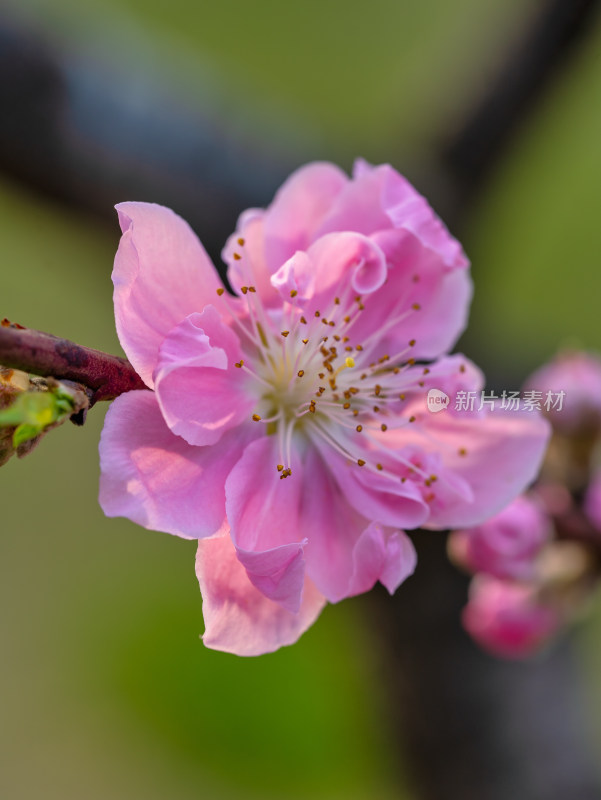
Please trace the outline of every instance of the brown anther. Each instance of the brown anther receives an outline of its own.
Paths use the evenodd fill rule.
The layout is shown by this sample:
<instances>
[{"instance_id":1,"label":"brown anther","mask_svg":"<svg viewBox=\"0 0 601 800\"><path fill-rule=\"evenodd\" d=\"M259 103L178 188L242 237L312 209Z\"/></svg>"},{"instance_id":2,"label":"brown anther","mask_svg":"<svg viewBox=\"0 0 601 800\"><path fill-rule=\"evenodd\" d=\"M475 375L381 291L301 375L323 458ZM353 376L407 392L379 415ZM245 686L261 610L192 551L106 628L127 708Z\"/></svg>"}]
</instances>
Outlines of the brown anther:
<instances>
[{"instance_id":1,"label":"brown anther","mask_svg":"<svg viewBox=\"0 0 601 800\"><path fill-rule=\"evenodd\" d=\"M314 317L319 318L320 316L320 312L317 310L316 309Z\"/></svg>"},{"instance_id":2,"label":"brown anther","mask_svg":"<svg viewBox=\"0 0 601 800\"><path fill-rule=\"evenodd\" d=\"M243 286L242 285L241 290L244 295L246 295L248 291L248 287L247 286Z\"/></svg>"},{"instance_id":3,"label":"brown anther","mask_svg":"<svg viewBox=\"0 0 601 800\"><path fill-rule=\"evenodd\" d=\"M361 351L363 350L363 346L360 344L356 345L356 351Z\"/></svg>"},{"instance_id":4,"label":"brown anther","mask_svg":"<svg viewBox=\"0 0 601 800\"><path fill-rule=\"evenodd\" d=\"M467 455L467 451L465 448L461 448L458 450L458 454L461 456L465 456Z\"/></svg>"},{"instance_id":5,"label":"brown anther","mask_svg":"<svg viewBox=\"0 0 601 800\"><path fill-rule=\"evenodd\" d=\"M375 396L379 396L381 391L381 386L377 384L376 385L374 388L374 392Z\"/></svg>"},{"instance_id":6,"label":"brown anther","mask_svg":"<svg viewBox=\"0 0 601 800\"><path fill-rule=\"evenodd\" d=\"M354 351L353 350L353 347L348 345L345 347L345 351L350 352Z\"/></svg>"},{"instance_id":7,"label":"brown anther","mask_svg":"<svg viewBox=\"0 0 601 800\"><path fill-rule=\"evenodd\" d=\"M335 297L334 302L337 305L341 304L340 303L340 299L339 297Z\"/></svg>"},{"instance_id":8,"label":"brown anther","mask_svg":"<svg viewBox=\"0 0 601 800\"><path fill-rule=\"evenodd\" d=\"M251 285L251 286L248 287L249 292L254 293L256 293L256 287Z\"/></svg>"},{"instance_id":9,"label":"brown anther","mask_svg":"<svg viewBox=\"0 0 601 800\"><path fill-rule=\"evenodd\" d=\"M321 320L324 325L328 325L328 322L326 318L325 317L321 319Z\"/></svg>"},{"instance_id":10,"label":"brown anther","mask_svg":"<svg viewBox=\"0 0 601 800\"><path fill-rule=\"evenodd\" d=\"M416 340L415 339L411 339L408 344L409 344L410 348L411 347L415 346L416 342Z\"/></svg>"},{"instance_id":11,"label":"brown anther","mask_svg":"<svg viewBox=\"0 0 601 800\"><path fill-rule=\"evenodd\" d=\"M303 369L299 370L297 374L299 378L301 378L303 377L305 373Z\"/></svg>"},{"instance_id":12,"label":"brown anther","mask_svg":"<svg viewBox=\"0 0 601 800\"><path fill-rule=\"evenodd\" d=\"M324 365L328 371L328 372L333 373L334 371L334 370L330 362L328 361L329 362L324 362Z\"/></svg>"},{"instance_id":13,"label":"brown anther","mask_svg":"<svg viewBox=\"0 0 601 800\"><path fill-rule=\"evenodd\" d=\"M308 342L309 341L308 338L301 340L304 345L306 345Z\"/></svg>"},{"instance_id":14,"label":"brown anther","mask_svg":"<svg viewBox=\"0 0 601 800\"><path fill-rule=\"evenodd\" d=\"M253 420L257 422L260 421L261 421L261 417L257 414L253 414L252 417Z\"/></svg>"},{"instance_id":15,"label":"brown anther","mask_svg":"<svg viewBox=\"0 0 601 800\"><path fill-rule=\"evenodd\" d=\"M335 326L335 322L334 321L330 321L329 320L328 325L331 327Z\"/></svg>"},{"instance_id":16,"label":"brown anther","mask_svg":"<svg viewBox=\"0 0 601 800\"><path fill-rule=\"evenodd\" d=\"M364 466L366 462L362 459L358 459L357 464L360 466Z\"/></svg>"},{"instance_id":17,"label":"brown anther","mask_svg":"<svg viewBox=\"0 0 601 800\"><path fill-rule=\"evenodd\" d=\"M385 424L381 424L381 429L384 433L387 429L389 427Z\"/></svg>"},{"instance_id":18,"label":"brown anther","mask_svg":"<svg viewBox=\"0 0 601 800\"><path fill-rule=\"evenodd\" d=\"M360 424L356 426L356 430L357 432L361 432L363 430L363 426Z\"/></svg>"},{"instance_id":19,"label":"brown anther","mask_svg":"<svg viewBox=\"0 0 601 800\"><path fill-rule=\"evenodd\" d=\"M377 463L376 466L377 469L381 471L382 469L383 471L383 466L379 463Z\"/></svg>"},{"instance_id":20,"label":"brown anther","mask_svg":"<svg viewBox=\"0 0 601 800\"><path fill-rule=\"evenodd\" d=\"M394 375L399 374L400 370L400 368L396 367L392 370Z\"/></svg>"},{"instance_id":21,"label":"brown anther","mask_svg":"<svg viewBox=\"0 0 601 800\"><path fill-rule=\"evenodd\" d=\"M425 383L424 381L419 381L418 384L420 387L424 387Z\"/></svg>"},{"instance_id":22,"label":"brown anther","mask_svg":"<svg viewBox=\"0 0 601 800\"><path fill-rule=\"evenodd\" d=\"M218 296L222 296L226 290L222 287L216 289L216 292Z\"/></svg>"},{"instance_id":23,"label":"brown anther","mask_svg":"<svg viewBox=\"0 0 601 800\"><path fill-rule=\"evenodd\" d=\"M362 296L358 295L354 298L355 302L359 303L361 301L361 297Z\"/></svg>"},{"instance_id":24,"label":"brown anther","mask_svg":"<svg viewBox=\"0 0 601 800\"><path fill-rule=\"evenodd\" d=\"M378 413L380 409L380 407L376 405L373 406L373 411L376 413Z\"/></svg>"},{"instance_id":25,"label":"brown anther","mask_svg":"<svg viewBox=\"0 0 601 800\"><path fill-rule=\"evenodd\" d=\"M348 336L344 336L342 339L343 342L347 342L349 341L349 337Z\"/></svg>"},{"instance_id":26,"label":"brown anther","mask_svg":"<svg viewBox=\"0 0 601 800\"><path fill-rule=\"evenodd\" d=\"M365 307L361 302L358 306L358 310L364 310Z\"/></svg>"},{"instance_id":27,"label":"brown anther","mask_svg":"<svg viewBox=\"0 0 601 800\"><path fill-rule=\"evenodd\" d=\"M339 335L335 334L333 338L335 338L333 339L338 342L342 339L341 338Z\"/></svg>"},{"instance_id":28,"label":"brown anther","mask_svg":"<svg viewBox=\"0 0 601 800\"><path fill-rule=\"evenodd\" d=\"M349 323L350 321L350 315L349 317L348 315L344 317L343 320L345 323Z\"/></svg>"},{"instance_id":29,"label":"brown anther","mask_svg":"<svg viewBox=\"0 0 601 800\"><path fill-rule=\"evenodd\" d=\"M244 365L244 361L243 360L239 360L241 361L235 363L235 367L240 368Z\"/></svg>"},{"instance_id":30,"label":"brown anther","mask_svg":"<svg viewBox=\"0 0 601 800\"><path fill-rule=\"evenodd\" d=\"M346 402L343 404L343 408L346 410L350 408L350 402Z\"/></svg>"},{"instance_id":31,"label":"brown anther","mask_svg":"<svg viewBox=\"0 0 601 800\"><path fill-rule=\"evenodd\" d=\"M430 475L430 481L432 482L436 482L438 479L436 475L435 474L431 474L433 475Z\"/></svg>"},{"instance_id":32,"label":"brown anther","mask_svg":"<svg viewBox=\"0 0 601 800\"><path fill-rule=\"evenodd\" d=\"M349 387L349 392L353 395L355 395L359 393L359 389L355 387Z\"/></svg>"},{"instance_id":33,"label":"brown anther","mask_svg":"<svg viewBox=\"0 0 601 800\"><path fill-rule=\"evenodd\" d=\"M359 410L358 409L354 409L353 412L353 416L358 416L359 412Z\"/></svg>"},{"instance_id":34,"label":"brown anther","mask_svg":"<svg viewBox=\"0 0 601 800\"><path fill-rule=\"evenodd\" d=\"M298 291L294 289L290 291L290 297L293 298L298 295Z\"/></svg>"},{"instance_id":35,"label":"brown anther","mask_svg":"<svg viewBox=\"0 0 601 800\"><path fill-rule=\"evenodd\" d=\"M234 251L233 256L234 260L241 260L241 255L235 252Z\"/></svg>"},{"instance_id":36,"label":"brown anther","mask_svg":"<svg viewBox=\"0 0 601 800\"><path fill-rule=\"evenodd\" d=\"M287 330L281 332L281 335L286 338L289 334L290 332Z\"/></svg>"},{"instance_id":37,"label":"brown anther","mask_svg":"<svg viewBox=\"0 0 601 800\"><path fill-rule=\"evenodd\" d=\"M367 373L363 373L360 377L360 380L363 380L367 378L368 377Z\"/></svg>"},{"instance_id":38,"label":"brown anther","mask_svg":"<svg viewBox=\"0 0 601 800\"><path fill-rule=\"evenodd\" d=\"M415 358L410 358L407 360L407 364L411 366L413 366L416 362Z\"/></svg>"},{"instance_id":39,"label":"brown anther","mask_svg":"<svg viewBox=\"0 0 601 800\"><path fill-rule=\"evenodd\" d=\"M426 375L430 373L430 369L429 368L425 368L423 371L423 375Z\"/></svg>"},{"instance_id":40,"label":"brown anther","mask_svg":"<svg viewBox=\"0 0 601 800\"><path fill-rule=\"evenodd\" d=\"M463 363L458 370L462 373L465 373L466 369L465 365Z\"/></svg>"},{"instance_id":41,"label":"brown anther","mask_svg":"<svg viewBox=\"0 0 601 800\"><path fill-rule=\"evenodd\" d=\"M300 317L300 322L303 324L307 324L307 321L305 317L303 316Z\"/></svg>"},{"instance_id":42,"label":"brown anther","mask_svg":"<svg viewBox=\"0 0 601 800\"><path fill-rule=\"evenodd\" d=\"M280 473L284 468L284 465L280 464L277 465L277 469Z\"/></svg>"},{"instance_id":43,"label":"brown anther","mask_svg":"<svg viewBox=\"0 0 601 800\"><path fill-rule=\"evenodd\" d=\"M416 417L415 416L411 416L409 419L409 422L412 423L416 421Z\"/></svg>"},{"instance_id":44,"label":"brown anther","mask_svg":"<svg viewBox=\"0 0 601 800\"><path fill-rule=\"evenodd\" d=\"M325 373L318 373L318 377L323 380L325 377Z\"/></svg>"},{"instance_id":45,"label":"brown anther","mask_svg":"<svg viewBox=\"0 0 601 800\"><path fill-rule=\"evenodd\" d=\"M421 305L418 303L413 303L411 307L413 310L417 310L416 311L421 309Z\"/></svg>"},{"instance_id":46,"label":"brown anther","mask_svg":"<svg viewBox=\"0 0 601 800\"><path fill-rule=\"evenodd\" d=\"M244 238L241 237L237 239L237 242L241 247L244 246L245 242Z\"/></svg>"},{"instance_id":47,"label":"brown anther","mask_svg":"<svg viewBox=\"0 0 601 800\"><path fill-rule=\"evenodd\" d=\"M405 395L406 394L402 393L400 395L399 393L399 398L401 401L405 400Z\"/></svg>"}]
</instances>

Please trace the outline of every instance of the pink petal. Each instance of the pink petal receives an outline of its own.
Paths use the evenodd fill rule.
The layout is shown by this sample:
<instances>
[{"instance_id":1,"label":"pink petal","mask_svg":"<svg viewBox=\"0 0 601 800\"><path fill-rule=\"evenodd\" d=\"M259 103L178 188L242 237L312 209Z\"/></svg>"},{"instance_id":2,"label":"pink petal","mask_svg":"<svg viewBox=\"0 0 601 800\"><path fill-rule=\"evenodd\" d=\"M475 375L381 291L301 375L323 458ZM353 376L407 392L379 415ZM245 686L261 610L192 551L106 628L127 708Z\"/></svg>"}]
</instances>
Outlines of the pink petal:
<instances>
[{"instance_id":1,"label":"pink petal","mask_svg":"<svg viewBox=\"0 0 601 800\"><path fill-rule=\"evenodd\" d=\"M299 500L303 477L301 462L294 462L292 476L282 479L276 467L280 458L277 447L277 436L264 436L249 444L226 481L226 510L239 561L245 566L250 580L265 596L277 602L289 611L296 612L300 606L304 581L305 564L303 550L307 540L302 537L299 522Z\"/></svg>"},{"instance_id":2,"label":"pink petal","mask_svg":"<svg viewBox=\"0 0 601 800\"><path fill-rule=\"evenodd\" d=\"M383 528L375 523L371 523L363 532L353 548L353 562L354 570L348 595L359 594L370 590L379 579L391 595L414 571L417 564L417 555L410 539L403 531L392 532L387 536Z\"/></svg>"},{"instance_id":3,"label":"pink petal","mask_svg":"<svg viewBox=\"0 0 601 800\"><path fill-rule=\"evenodd\" d=\"M466 269L448 269L440 254L428 248L416 237L404 230L387 230L373 235L371 239L384 252L388 265L386 283L375 293L364 299L365 308L353 329L353 339L362 343L371 333L378 332L378 352L391 354L401 352L411 340L416 340L410 355L418 359L434 358L450 349L466 326L473 285Z\"/></svg>"},{"instance_id":4,"label":"pink petal","mask_svg":"<svg viewBox=\"0 0 601 800\"><path fill-rule=\"evenodd\" d=\"M549 436L549 426L539 414L496 409L478 416L444 411L436 414L424 412L417 424L402 429L397 440L405 445L415 444L427 451L441 452L443 466L467 484L473 493L473 502L466 502L462 492L455 495L448 493L424 527L441 528L474 527L498 512L522 492L537 476L546 448ZM436 484L431 491L436 495Z\"/></svg>"},{"instance_id":5,"label":"pink petal","mask_svg":"<svg viewBox=\"0 0 601 800\"><path fill-rule=\"evenodd\" d=\"M265 597L250 581L244 568L236 556L236 551L227 532L222 536L200 541L196 561L196 571L203 597L203 614L205 622L204 644L208 647L242 656L252 656L274 651L282 646L292 644L315 621L326 602L309 579L305 580L302 592L302 599L298 613L293 613Z\"/></svg>"},{"instance_id":6,"label":"pink petal","mask_svg":"<svg viewBox=\"0 0 601 800\"><path fill-rule=\"evenodd\" d=\"M312 479L304 485L301 506L302 520L309 539L306 549L307 572L318 588L333 603L346 597L367 591L379 580L392 592L415 568L415 554L410 542L402 531L394 532L375 523L370 523L349 505L333 479L329 464L325 464L317 451L312 449L307 452L305 471Z\"/></svg>"},{"instance_id":7,"label":"pink petal","mask_svg":"<svg viewBox=\"0 0 601 800\"><path fill-rule=\"evenodd\" d=\"M129 359L146 384L152 388L152 374L156 365L160 344L169 331L187 315L200 310L215 297L215 291L221 284L210 260L201 244L186 222L169 209L155 204L129 202L117 205L119 220L123 233L115 259L113 274L116 323L119 340Z\"/></svg>"},{"instance_id":8,"label":"pink petal","mask_svg":"<svg viewBox=\"0 0 601 800\"><path fill-rule=\"evenodd\" d=\"M188 316L168 334L160 348L158 365L154 375L158 400L166 422L173 432L193 445L211 445L217 443L226 430L245 422L250 422L255 400L243 390L248 379L243 371L234 366L243 359L238 336L222 321L214 306L208 305L201 314L195 313Z\"/></svg>"},{"instance_id":9,"label":"pink petal","mask_svg":"<svg viewBox=\"0 0 601 800\"><path fill-rule=\"evenodd\" d=\"M348 177L334 164L317 162L305 166L293 173L278 191L265 216L265 243L266 263L270 273L274 272L298 250L306 250L315 237L315 233L334 202L349 181Z\"/></svg>"},{"instance_id":10,"label":"pink petal","mask_svg":"<svg viewBox=\"0 0 601 800\"><path fill-rule=\"evenodd\" d=\"M240 456L248 438L235 431L224 436L217 447L192 447L171 432L164 421L154 393L149 391L132 391L117 397L108 410L100 442L100 457L101 471L99 503L108 517L124 516L150 530L158 530L188 538L195 538L212 535L220 528L225 517L225 479Z\"/></svg>"}]
</instances>

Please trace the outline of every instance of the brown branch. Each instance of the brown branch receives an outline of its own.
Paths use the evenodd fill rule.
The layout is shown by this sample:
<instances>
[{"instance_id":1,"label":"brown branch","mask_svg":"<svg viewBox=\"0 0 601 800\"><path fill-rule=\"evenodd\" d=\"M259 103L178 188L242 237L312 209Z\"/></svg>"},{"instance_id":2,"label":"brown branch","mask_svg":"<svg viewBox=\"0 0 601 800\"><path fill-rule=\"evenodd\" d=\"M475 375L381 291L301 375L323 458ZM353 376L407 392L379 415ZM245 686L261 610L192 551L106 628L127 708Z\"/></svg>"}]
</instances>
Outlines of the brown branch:
<instances>
[{"instance_id":1,"label":"brown branch","mask_svg":"<svg viewBox=\"0 0 601 800\"><path fill-rule=\"evenodd\" d=\"M111 400L121 394L131 390L147 388L132 366L126 359L77 344L69 340L60 338L47 333L22 327L4 320L0 324L0 364L8 368L17 369L44 377L53 377L60 380L74 381L84 386L90 393L90 405L102 400Z\"/></svg>"}]
</instances>

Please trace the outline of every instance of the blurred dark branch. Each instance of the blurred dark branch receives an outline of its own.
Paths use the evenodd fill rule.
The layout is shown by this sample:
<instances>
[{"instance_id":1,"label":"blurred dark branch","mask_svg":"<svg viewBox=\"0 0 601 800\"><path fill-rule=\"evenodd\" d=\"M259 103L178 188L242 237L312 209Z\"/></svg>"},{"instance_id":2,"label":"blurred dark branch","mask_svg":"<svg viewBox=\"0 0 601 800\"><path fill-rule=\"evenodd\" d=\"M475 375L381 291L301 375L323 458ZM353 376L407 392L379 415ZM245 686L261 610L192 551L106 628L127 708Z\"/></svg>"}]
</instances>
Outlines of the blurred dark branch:
<instances>
[{"instance_id":1,"label":"blurred dark branch","mask_svg":"<svg viewBox=\"0 0 601 800\"><path fill-rule=\"evenodd\" d=\"M403 759L412 773L419 800L567 800L600 800L601 780L591 750L586 701L570 641L565 640L538 660L522 663L499 661L480 651L461 628L460 613L467 600L468 580L449 564L443 534L423 531L414 536L419 557L418 574L399 590L392 600L382 591L371 594L371 619L378 619L376 644L381 650L387 685L386 705L390 726L407 754ZM423 180L428 197L454 229L469 231L469 213L493 171L546 90L569 64L577 43L584 40L601 5L597 0L548 0L542 3L520 43L509 52L498 74L450 143L443 147Z\"/></svg>"},{"instance_id":2,"label":"blurred dark branch","mask_svg":"<svg viewBox=\"0 0 601 800\"><path fill-rule=\"evenodd\" d=\"M215 259L242 209L267 203L285 176L303 160L312 137L300 124L292 127L275 118L261 125L245 106L226 96L214 79L196 78L195 89L203 98L201 107L186 98L179 87L158 87L160 74L145 52L132 63L119 63L118 58L103 66L52 45L42 34L0 18L0 170L37 191L114 224L113 204L126 200L145 200L169 205L189 221Z\"/></svg>"},{"instance_id":3,"label":"blurred dark branch","mask_svg":"<svg viewBox=\"0 0 601 800\"><path fill-rule=\"evenodd\" d=\"M5 367L20 370L40 376L76 382L88 391L90 398L90 405L102 400L110 400L125 392L137 389L146 389L146 386L126 359L79 345L66 339L59 338L43 332L14 325L4 320L0 325L0 364Z\"/></svg>"},{"instance_id":4,"label":"blurred dark branch","mask_svg":"<svg viewBox=\"0 0 601 800\"><path fill-rule=\"evenodd\" d=\"M453 197L453 207L443 214L447 220L449 215L459 218L466 212L469 202L484 185L486 180L547 89L567 66L576 49L592 30L601 6L600 0L545 0L520 38L508 52L497 75L488 85L485 92L465 118L456 134L442 147L440 158L449 175L450 183L449 192Z\"/></svg>"}]
</instances>

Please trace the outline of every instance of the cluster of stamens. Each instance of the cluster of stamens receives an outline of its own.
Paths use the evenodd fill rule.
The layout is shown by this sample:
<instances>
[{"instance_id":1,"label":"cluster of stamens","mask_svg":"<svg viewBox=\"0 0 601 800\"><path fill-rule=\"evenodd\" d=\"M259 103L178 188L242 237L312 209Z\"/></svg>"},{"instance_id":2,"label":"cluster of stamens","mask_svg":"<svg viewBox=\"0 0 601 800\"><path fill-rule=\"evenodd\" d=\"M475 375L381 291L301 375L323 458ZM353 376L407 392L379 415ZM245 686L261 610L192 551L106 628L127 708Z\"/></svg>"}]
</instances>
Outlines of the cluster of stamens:
<instances>
[{"instance_id":1,"label":"cluster of stamens","mask_svg":"<svg viewBox=\"0 0 601 800\"><path fill-rule=\"evenodd\" d=\"M430 368L417 366L410 354L417 341L411 338L400 352L373 357L386 333L420 309L419 303L413 303L394 318L384 322L379 330L358 342L352 331L368 301L352 293L350 287L339 297L335 296L327 310L300 305L296 289L290 290L277 330L272 313L267 312L254 285L244 285L239 289L246 300L246 316L240 317L222 288L216 291L229 308L246 357L234 365L254 380L258 403L252 421L266 426L266 433L278 436L280 460L276 467L282 480L292 475L291 454L293 437L299 435L320 439L349 461L398 481L400 471L410 474L419 473L428 489L437 479L402 457L397 450L384 449L380 436L390 429L398 429L416 422L416 415L402 415L402 406L409 393L422 387ZM242 273L252 275L252 267L240 253L236 252L234 258L246 271ZM387 468L373 458L374 454L386 450ZM244 240L240 237L238 244L243 253Z\"/></svg>"}]
</instances>

